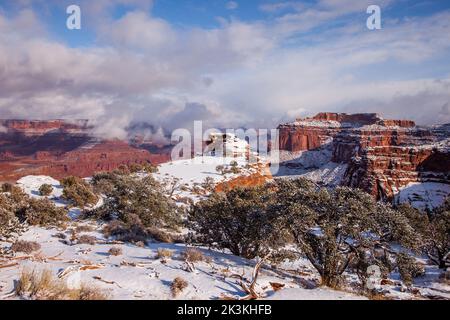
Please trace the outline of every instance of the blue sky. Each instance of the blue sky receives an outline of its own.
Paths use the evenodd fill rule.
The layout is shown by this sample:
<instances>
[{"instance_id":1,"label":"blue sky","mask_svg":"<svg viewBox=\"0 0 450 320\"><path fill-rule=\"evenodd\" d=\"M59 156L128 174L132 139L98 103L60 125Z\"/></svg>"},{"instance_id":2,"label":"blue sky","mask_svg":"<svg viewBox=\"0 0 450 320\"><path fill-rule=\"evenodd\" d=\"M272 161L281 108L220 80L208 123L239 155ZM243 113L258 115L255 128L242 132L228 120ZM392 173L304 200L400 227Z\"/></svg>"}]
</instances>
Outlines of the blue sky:
<instances>
[{"instance_id":1,"label":"blue sky","mask_svg":"<svg viewBox=\"0 0 450 320\"><path fill-rule=\"evenodd\" d=\"M408 117L425 124L450 121L450 1L432 0L309 0L305 1L285 0L95 0L0 0L0 92L0 117L68 118L91 118L106 125L103 131L119 136L130 122L144 120L168 130L185 125L194 120L204 120L212 126L273 126L298 116L310 115L319 111L378 112L387 117ZM70 4L79 4L82 14L82 30L69 30L65 27L67 16L65 9ZM379 4L382 10L382 30L369 31L366 26L368 4Z\"/></svg>"}]
</instances>

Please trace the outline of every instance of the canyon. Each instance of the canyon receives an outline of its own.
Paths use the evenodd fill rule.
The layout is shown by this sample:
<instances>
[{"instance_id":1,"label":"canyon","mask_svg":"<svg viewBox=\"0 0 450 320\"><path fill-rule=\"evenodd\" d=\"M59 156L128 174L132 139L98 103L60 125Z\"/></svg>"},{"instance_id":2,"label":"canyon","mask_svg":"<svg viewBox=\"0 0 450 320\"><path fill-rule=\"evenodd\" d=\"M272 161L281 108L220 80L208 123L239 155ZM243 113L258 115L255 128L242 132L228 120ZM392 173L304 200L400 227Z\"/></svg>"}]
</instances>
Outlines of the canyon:
<instances>
[{"instance_id":1,"label":"canyon","mask_svg":"<svg viewBox=\"0 0 450 320\"><path fill-rule=\"evenodd\" d=\"M375 196L379 199L392 200L399 191L415 183L436 183L450 186L450 125L440 125L429 127L421 127L409 120L386 120L376 114L360 114L320 113L313 117L301 119L279 126L281 158L281 166L286 168L291 175L317 170L323 167L333 170L340 171L336 184L362 189Z\"/></svg>"},{"instance_id":2,"label":"canyon","mask_svg":"<svg viewBox=\"0 0 450 320\"><path fill-rule=\"evenodd\" d=\"M134 163L147 163L158 164L168 161L170 157L170 148L145 142L136 143L118 140L107 140L95 137L92 131L94 127L90 125L88 120L78 120L72 121L60 120L36 121L24 120L0 120L0 181L14 182L20 178L29 175L47 175L57 179L72 175L87 177L99 171L111 171L122 165L128 165Z\"/></svg>"},{"instance_id":3,"label":"canyon","mask_svg":"<svg viewBox=\"0 0 450 320\"><path fill-rule=\"evenodd\" d=\"M396 200L404 190L411 190L411 194L406 194L406 200L412 202L424 195L431 198L429 187L442 198L450 194L450 124L425 127L416 125L413 121L384 119L375 113L353 114L323 112L308 118L297 119L293 122L279 125L280 172L271 173L276 177L295 176L304 176L313 180L322 185L336 186L341 185L362 189L382 200ZM151 128L145 126L131 127L129 139L122 140L110 140L98 138L93 133L94 126L87 120L68 121L64 120L31 121L27 120L0 120L0 181L14 182L27 175L46 175L58 179L71 175L86 177L100 171L111 171L122 165L129 165L133 163L151 163L156 165L170 161L172 144L153 141L138 135L140 131L148 132ZM245 182L237 180L237 185L247 185L250 181ZM421 195L416 192L422 187Z\"/></svg>"}]
</instances>

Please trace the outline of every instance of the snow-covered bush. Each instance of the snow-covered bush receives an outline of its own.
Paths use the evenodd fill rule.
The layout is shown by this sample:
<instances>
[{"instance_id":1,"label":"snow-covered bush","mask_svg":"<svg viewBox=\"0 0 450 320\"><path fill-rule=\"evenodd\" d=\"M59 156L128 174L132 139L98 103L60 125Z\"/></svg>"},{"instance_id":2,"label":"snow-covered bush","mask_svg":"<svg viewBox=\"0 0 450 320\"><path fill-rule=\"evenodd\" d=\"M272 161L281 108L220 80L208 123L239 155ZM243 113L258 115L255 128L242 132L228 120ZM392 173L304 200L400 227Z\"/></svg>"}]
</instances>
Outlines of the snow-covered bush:
<instances>
[{"instance_id":1,"label":"snow-covered bush","mask_svg":"<svg viewBox=\"0 0 450 320\"><path fill-rule=\"evenodd\" d=\"M387 259L378 253L377 249L389 248L389 241L397 241L408 247L413 247L417 244L415 231L409 224L407 218L389 206L375 201L371 196L360 190L343 187L339 187L331 190L324 188L318 189L309 181L302 179L296 180L284 180L278 182L276 205L272 208L284 219L284 226L290 231L297 246L321 275L323 286L338 287L342 284L343 274L351 264L360 268L360 272L365 272L368 265L379 265L384 263ZM387 249L383 252L392 252Z\"/></svg>"},{"instance_id":2,"label":"snow-covered bush","mask_svg":"<svg viewBox=\"0 0 450 320\"><path fill-rule=\"evenodd\" d=\"M222 249L229 249L233 254L249 258L265 255L271 248L275 248L283 244L283 238L280 234L281 229L276 220L276 213L268 210L274 199L273 192L269 186L262 187L234 189L225 193L215 193L207 199L199 202L189 212L190 227L195 231L195 236L191 234L191 241Z\"/></svg>"},{"instance_id":3,"label":"snow-covered bush","mask_svg":"<svg viewBox=\"0 0 450 320\"><path fill-rule=\"evenodd\" d=\"M442 206L434 210L434 211L430 216L426 231L424 235L424 250L432 262L439 266L439 268L444 269L450 265L450 197Z\"/></svg>"},{"instance_id":4,"label":"snow-covered bush","mask_svg":"<svg viewBox=\"0 0 450 320\"><path fill-rule=\"evenodd\" d=\"M32 241L28 241L20 240L15 242L11 245L11 249L13 252L17 252L29 254L33 252L37 251L41 249L41 245L39 243Z\"/></svg>"},{"instance_id":5,"label":"snow-covered bush","mask_svg":"<svg viewBox=\"0 0 450 320\"><path fill-rule=\"evenodd\" d=\"M22 192L22 190L16 187L11 186L10 191L6 192L0 193L0 239L7 239L11 237L20 233L25 230L23 214L24 215L27 205L28 196Z\"/></svg>"},{"instance_id":6,"label":"snow-covered bush","mask_svg":"<svg viewBox=\"0 0 450 320\"><path fill-rule=\"evenodd\" d=\"M49 184L42 184L39 189L39 192L41 196L49 196L53 191L53 187Z\"/></svg>"},{"instance_id":7,"label":"snow-covered bush","mask_svg":"<svg viewBox=\"0 0 450 320\"><path fill-rule=\"evenodd\" d=\"M414 278L421 276L425 274L425 270L423 266L418 263L415 258L403 252L397 255L397 260L398 270L402 280L407 286L411 285Z\"/></svg>"},{"instance_id":8,"label":"snow-covered bush","mask_svg":"<svg viewBox=\"0 0 450 320\"><path fill-rule=\"evenodd\" d=\"M14 234L19 234L26 229L26 224L30 225L49 226L57 226L68 219L67 212L64 208L59 208L54 205L54 203L47 199L37 199L31 198L27 195L18 187L12 187L11 192L0 193L0 238L7 238Z\"/></svg>"},{"instance_id":9,"label":"snow-covered bush","mask_svg":"<svg viewBox=\"0 0 450 320\"><path fill-rule=\"evenodd\" d=\"M149 176L141 178L125 175L116 175L113 180L109 180L112 184L112 188L106 190L105 194L106 198L102 207L96 209L94 213L105 219L112 219L117 218L125 223L131 222L136 223L137 217L144 227L174 227L178 225L180 221L179 211L176 205L170 198L165 195L161 186L153 177Z\"/></svg>"},{"instance_id":10,"label":"snow-covered bush","mask_svg":"<svg viewBox=\"0 0 450 320\"><path fill-rule=\"evenodd\" d=\"M42 226L59 226L64 222L69 220L66 209L61 207L57 207L53 202L46 198L42 199L36 199L30 198L28 202L29 203L25 210L24 216L27 223L31 225Z\"/></svg>"},{"instance_id":11,"label":"snow-covered bush","mask_svg":"<svg viewBox=\"0 0 450 320\"><path fill-rule=\"evenodd\" d=\"M83 208L90 205L94 205L97 203L98 199L97 195L93 191L92 186L82 179L74 176L70 176L61 180L60 182L64 189L63 190L62 198L68 201L73 205L77 207Z\"/></svg>"}]
</instances>

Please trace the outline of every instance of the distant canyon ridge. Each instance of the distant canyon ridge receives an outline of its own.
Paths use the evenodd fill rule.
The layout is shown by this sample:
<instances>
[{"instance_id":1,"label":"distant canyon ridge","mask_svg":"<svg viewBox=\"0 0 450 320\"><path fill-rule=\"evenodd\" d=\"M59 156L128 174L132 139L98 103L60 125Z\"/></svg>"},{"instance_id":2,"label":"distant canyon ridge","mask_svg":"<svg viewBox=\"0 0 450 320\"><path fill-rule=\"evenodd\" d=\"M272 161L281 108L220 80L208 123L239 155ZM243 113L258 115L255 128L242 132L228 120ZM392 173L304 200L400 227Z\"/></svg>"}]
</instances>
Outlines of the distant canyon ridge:
<instances>
[{"instance_id":1,"label":"distant canyon ridge","mask_svg":"<svg viewBox=\"0 0 450 320\"><path fill-rule=\"evenodd\" d=\"M170 158L170 147L147 143L138 138L127 141L98 139L92 135L92 127L87 120L66 121L62 120L35 121L25 120L0 120L0 177L0 181L13 182L26 175L47 175L58 179L72 175L83 177L87 177L101 171L111 171L122 165L129 165L133 163L149 163L156 164L167 162Z\"/></svg>"},{"instance_id":2,"label":"distant canyon ridge","mask_svg":"<svg viewBox=\"0 0 450 320\"><path fill-rule=\"evenodd\" d=\"M296 120L279 126L279 146L281 157L281 175L299 175L308 174L320 183L350 186L360 188L381 199L392 199L399 191L412 183L436 183L450 186L450 124L422 127L409 120L386 120L376 114L320 113L313 117ZM68 121L60 120L36 121L24 120L0 120L0 181L13 182L26 175L47 175L58 179L71 175L86 177L100 171L111 171L122 165L128 165L134 163L147 163L158 164L170 161L170 157L172 146L144 140L138 133L127 141L117 140L104 140L93 137L92 128L87 120Z\"/></svg>"}]
</instances>

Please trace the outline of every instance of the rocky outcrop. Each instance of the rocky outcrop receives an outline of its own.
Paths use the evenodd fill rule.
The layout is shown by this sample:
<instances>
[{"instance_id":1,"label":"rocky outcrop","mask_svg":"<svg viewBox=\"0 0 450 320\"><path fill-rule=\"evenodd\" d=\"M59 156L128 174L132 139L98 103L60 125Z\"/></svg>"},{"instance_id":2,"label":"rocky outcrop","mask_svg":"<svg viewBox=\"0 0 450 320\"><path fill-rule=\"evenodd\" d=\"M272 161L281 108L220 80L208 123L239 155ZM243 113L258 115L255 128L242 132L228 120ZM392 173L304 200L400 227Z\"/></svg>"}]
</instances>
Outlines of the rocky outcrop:
<instances>
[{"instance_id":1,"label":"rocky outcrop","mask_svg":"<svg viewBox=\"0 0 450 320\"><path fill-rule=\"evenodd\" d=\"M147 145L143 146L133 145L126 141L112 140L103 140L92 137L91 132L92 128L86 120L81 120L66 122L62 120L42 121L14 120L0 120L0 125L6 129L0 135L0 181L9 181L13 182L26 175L48 175L58 179L66 176L73 175L84 177L90 176L99 171L112 171L121 165L135 163L152 163L157 164L168 161L170 157L170 148Z\"/></svg>"},{"instance_id":2,"label":"rocky outcrop","mask_svg":"<svg viewBox=\"0 0 450 320\"><path fill-rule=\"evenodd\" d=\"M450 131L445 127L422 128L416 127L413 121L405 120L386 120L375 114L357 114L353 115L332 113L321 113L312 118L298 119L293 123L280 125L280 149L292 152L319 150L325 147L332 150L330 161L347 165L347 169L340 184L364 189L379 198L390 199L402 188L412 182L427 181L446 183L450 184Z\"/></svg>"}]
</instances>

